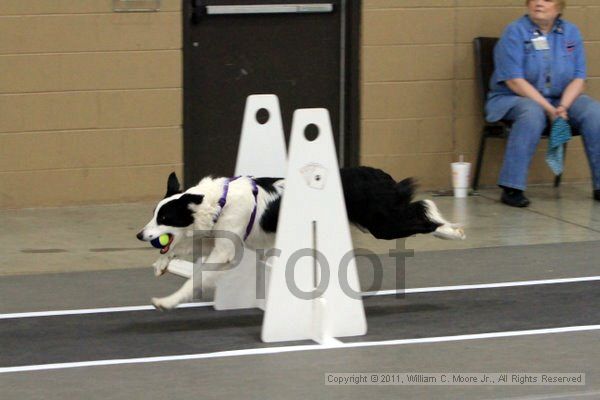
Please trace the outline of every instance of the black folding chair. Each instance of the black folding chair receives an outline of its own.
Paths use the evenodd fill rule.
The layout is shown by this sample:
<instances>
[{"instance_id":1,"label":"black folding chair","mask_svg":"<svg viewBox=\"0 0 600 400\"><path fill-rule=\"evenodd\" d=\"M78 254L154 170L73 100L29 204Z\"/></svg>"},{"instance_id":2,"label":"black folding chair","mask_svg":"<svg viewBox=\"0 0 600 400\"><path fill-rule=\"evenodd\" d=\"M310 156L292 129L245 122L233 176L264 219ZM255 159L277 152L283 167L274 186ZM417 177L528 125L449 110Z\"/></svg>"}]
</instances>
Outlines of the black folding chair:
<instances>
[{"instance_id":1,"label":"black folding chair","mask_svg":"<svg viewBox=\"0 0 600 400\"><path fill-rule=\"evenodd\" d=\"M484 109L489 89L490 79L494 70L494 61L493 50L499 38L494 37L478 37L473 40L476 66L476 75L482 106ZM499 121L494 123L484 122L474 175L473 184L473 190L477 190L479 182L486 142L487 138L508 138L511 129L511 125L510 121ZM557 175L554 181L554 187L559 187L562 175ZM542 135L547 138L550 133L550 123ZM580 134L573 129L573 135ZM566 143L565 145L565 158L566 156ZM485 116L485 108L483 111Z\"/></svg>"}]
</instances>

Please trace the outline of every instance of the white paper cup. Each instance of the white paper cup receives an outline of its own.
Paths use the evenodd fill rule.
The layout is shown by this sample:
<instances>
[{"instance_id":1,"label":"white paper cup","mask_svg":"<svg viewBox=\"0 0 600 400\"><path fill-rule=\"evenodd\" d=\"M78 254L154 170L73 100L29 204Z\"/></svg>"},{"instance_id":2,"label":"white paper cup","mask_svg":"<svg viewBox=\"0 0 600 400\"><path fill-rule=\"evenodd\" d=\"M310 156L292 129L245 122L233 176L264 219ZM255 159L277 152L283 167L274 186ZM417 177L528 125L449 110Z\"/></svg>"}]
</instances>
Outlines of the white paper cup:
<instances>
[{"instance_id":1,"label":"white paper cup","mask_svg":"<svg viewBox=\"0 0 600 400\"><path fill-rule=\"evenodd\" d=\"M469 180L471 163L465 162L455 162L451 164L452 176L452 180L454 192L454 197L459 198L464 198L468 196Z\"/></svg>"}]
</instances>

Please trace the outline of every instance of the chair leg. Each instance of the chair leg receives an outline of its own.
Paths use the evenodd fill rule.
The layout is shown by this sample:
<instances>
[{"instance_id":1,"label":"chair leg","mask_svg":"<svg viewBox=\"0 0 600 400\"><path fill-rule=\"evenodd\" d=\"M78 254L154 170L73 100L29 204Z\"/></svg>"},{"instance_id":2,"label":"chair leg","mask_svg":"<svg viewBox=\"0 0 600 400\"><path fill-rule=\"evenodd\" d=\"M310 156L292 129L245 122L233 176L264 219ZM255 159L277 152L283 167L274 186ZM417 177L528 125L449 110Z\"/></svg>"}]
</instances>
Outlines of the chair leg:
<instances>
[{"instance_id":1,"label":"chair leg","mask_svg":"<svg viewBox=\"0 0 600 400\"><path fill-rule=\"evenodd\" d=\"M559 187L561 183L562 173L561 174L556 176L554 180L554 186L555 188ZM567 161L566 160L567 143L565 143L564 146L563 158L563 162Z\"/></svg>"},{"instance_id":2,"label":"chair leg","mask_svg":"<svg viewBox=\"0 0 600 400\"><path fill-rule=\"evenodd\" d=\"M487 137L487 133L484 131L482 134L478 154L475 170L473 182L472 187L475 192L478 188L480 175L483 159L485 147Z\"/></svg>"}]
</instances>

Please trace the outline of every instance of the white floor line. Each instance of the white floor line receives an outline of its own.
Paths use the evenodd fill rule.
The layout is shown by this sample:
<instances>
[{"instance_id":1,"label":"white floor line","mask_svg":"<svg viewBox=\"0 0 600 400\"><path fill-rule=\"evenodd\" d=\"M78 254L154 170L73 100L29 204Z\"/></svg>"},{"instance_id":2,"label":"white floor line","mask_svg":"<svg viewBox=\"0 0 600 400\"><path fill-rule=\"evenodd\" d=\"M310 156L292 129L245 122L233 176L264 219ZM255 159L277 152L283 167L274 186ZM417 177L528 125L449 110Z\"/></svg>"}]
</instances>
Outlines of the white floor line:
<instances>
[{"instance_id":1,"label":"white floor line","mask_svg":"<svg viewBox=\"0 0 600 400\"><path fill-rule=\"evenodd\" d=\"M365 296L382 296L398 294L406 294L451 291L502 288L512 287L542 285L585 282L600 281L600 276L590 276L586 277L566 278L543 280L517 281L482 284L416 288L387 290L367 292L362 293ZM48 311L13 313L0 314L0 320L7 319L42 317L74 315L105 313L112 313L134 311L142 311L155 310L154 306L148 305L142 306L133 306L100 308ZM182 304L177 308L191 308L212 306L214 302L204 302L202 303L190 303Z\"/></svg>"},{"instance_id":2,"label":"white floor line","mask_svg":"<svg viewBox=\"0 0 600 400\"><path fill-rule=\"evenodd\" d=\"M482 284L459 285L453 286L431 287L420 288L398 289L367 292L362 293L365 296L378 296L398 294L408 294L447 291L474 290L479 289L486 289L501 288L525 286L544 285L552 284L571 283L583 282L600 281L600 276L591 276L587 277L567 278L541 280L519 281Z\"/></svg>"},{"instance_id":3,"label":"white floor line","mask_svg":"<svg viewBox=\"0 0 600 400\"><path fill-rule=\"evenodd\" d=\"M0 368L0 374L6 373L25 372L49 370L104 366L163 362L218 358L273 354L318 350L341 349L398 345L450 342L483 339L488 339L537 335L582 332L600 330L600 325L591 325L519 331L495 332L489 333L423 338L362 342L345 343L341 342L322 345L317 344L311 345L289 346L245 349L206 353L166 356L105 360L33 365Z\"/></svg>"},{"instance_id":4,"label":"white floor line","mask_svg":"<svg viewBox=\"0 0 600 400\"><path fill-rule=\"evenodd\" d=\"M38 317L60 316L71 315L95 314L102 313L112 313L136 311L140 311L157 310L153 305L144 305L142 306L135 306L113 307L102 308L82 309L48 311L30 312L14 313L0 314L0 320L5 319L31 318ZM206 302L204 303L187 303L179 305L177 308L192 308L213 306L214 302Z\"/></svg>"}]
</instances>

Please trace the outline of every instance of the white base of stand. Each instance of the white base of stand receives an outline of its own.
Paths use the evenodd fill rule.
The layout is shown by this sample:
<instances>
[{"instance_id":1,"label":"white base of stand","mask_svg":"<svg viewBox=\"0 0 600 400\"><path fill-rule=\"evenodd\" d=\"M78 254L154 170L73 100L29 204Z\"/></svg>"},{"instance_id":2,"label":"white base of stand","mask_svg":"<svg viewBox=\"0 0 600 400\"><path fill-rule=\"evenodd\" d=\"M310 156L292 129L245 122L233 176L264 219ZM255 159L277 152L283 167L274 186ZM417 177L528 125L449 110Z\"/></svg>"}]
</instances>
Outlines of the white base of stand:
<instances>
[{"instance_id":1,"label":"white base of stand","mask_svg":"<svg viewBox=\"0 0 600 400\"><path fill-rule=\"evenodd\" d=\"M167 267L167 271L171 273L179 276L185 278L191 278L193 274L193 268L194 264L192 262L178 259L172 259Z\"/></svg>"},{"instance_id":2,"label":"white base of stand","mask_svg":"<svg viewBox=\"0 0 600 400\"><path fill-rule=\"evenodd\" d=\"M256 256L256 252L248 248L244 248L244 255L238 266L224 272L216 281L214 300L214 308L217 310L224 310L254 308L259 308L264 310L265 299L267 295L269 274L271 266L263 261L257 261ZM194 269L194 263L185 260L175 259L168 264L167 271L175 275L188 279L192 277Z\"/></svg>"},{"instance_id":3,"label":"white base of stand","mask_svg":"<svg viewBox=\"0 0 600 400\"><path fill-rule=\"evenodd\" d=\"M268 277L265 277L265 263L257 261L256 252L248 248L244 248L244 255L239 265L223 274L216 283L214 306L215 310L229 310L234 309L257 308L264 309L266 293L266 284Z\"/></svg>"}]
</instances>

